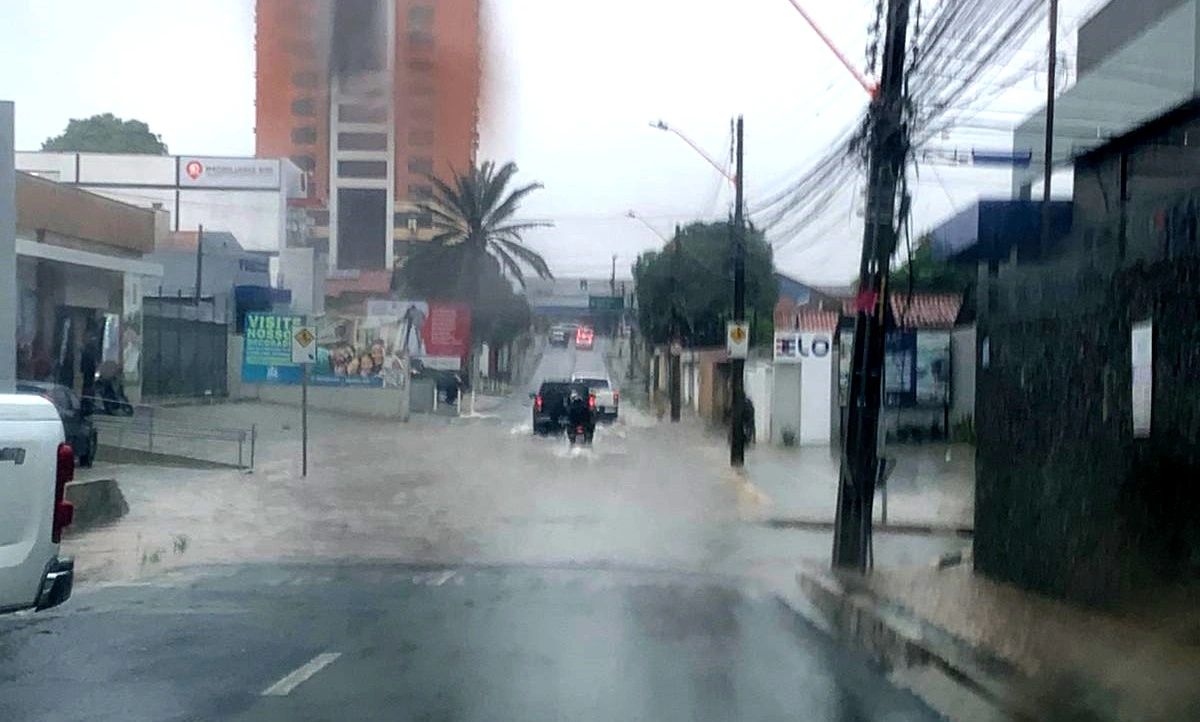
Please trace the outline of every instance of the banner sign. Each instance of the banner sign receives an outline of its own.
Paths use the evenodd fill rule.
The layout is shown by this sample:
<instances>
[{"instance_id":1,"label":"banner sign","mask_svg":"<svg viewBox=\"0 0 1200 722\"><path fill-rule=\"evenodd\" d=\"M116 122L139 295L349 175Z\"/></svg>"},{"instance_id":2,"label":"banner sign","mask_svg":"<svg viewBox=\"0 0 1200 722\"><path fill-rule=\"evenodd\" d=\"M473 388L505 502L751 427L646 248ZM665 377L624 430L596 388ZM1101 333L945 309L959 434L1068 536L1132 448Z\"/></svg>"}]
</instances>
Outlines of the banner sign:
<instances>
[{"instance_id":1,"label":"banner sign","mask_svg":"<svg viewBox=\"0 0 1200 722\"><path fill-rule=\"evenodd\" d=\"M315 338L309 345L315 344L315 359L311 366L310 385L391 388L407 388L410 363L400 350L379 335L377 324L368 323L363 317L325 316L305 326L303 317L250 313L246 315L246 325L242 371L242 382L299 385L302 381L302 366L293 362L293 345L301 328L308 328Z\"/></svg>"},{"instance_id":2,"label":"banner sign","mask_svg":"<svg viewBox=\"0 0 1200 722\"><path fill-rule=\"evenodd\" d=\"M292 352L293 334L304 324L301 316L282 316L259 313L247 313L246 318L243 353L242 376L243 383L299 384L302 380L301 366L292 362Z\"/></svg>"},{"instance_id":3,"label":"banner sign","mask_svg":"<svg viewBox=\"0 0 1200 722\"><path fill-rule=\"evenodd\" d=\"M949 402L951 367L949 332L900 330L887 333L885 337L884 382L884 405L890 407L941 406ZM848 404L849 382L852 360L853 331L842 331L839 379L841 404Z\"/></svg>"},{"instance_id":4,"label":"banner sign","mask_svg":"<svg viewBox=\"0 0 1200 722\"><path fill-rule=\"evenodd\" d=\"M412 360L414 368L425 368L460 371L464 359L470 352L471 311L469 305L443 302L429 302L418 300L369 300L367 304L367 324L373 328L395 348Z\"/></svg>"},{"instance_id":5,"label":"banner sign","mask_svg":"<svg viewBox=\"0 0 1200 722\"><path fill-rule=\"evenodd\" d=\"M950 401L951 365L951 338L949 332L929 331L920 331L916 335L915 362L916 383L915 388L915 403L920 406L942 406Z\"/></svg>"}]
</instances>

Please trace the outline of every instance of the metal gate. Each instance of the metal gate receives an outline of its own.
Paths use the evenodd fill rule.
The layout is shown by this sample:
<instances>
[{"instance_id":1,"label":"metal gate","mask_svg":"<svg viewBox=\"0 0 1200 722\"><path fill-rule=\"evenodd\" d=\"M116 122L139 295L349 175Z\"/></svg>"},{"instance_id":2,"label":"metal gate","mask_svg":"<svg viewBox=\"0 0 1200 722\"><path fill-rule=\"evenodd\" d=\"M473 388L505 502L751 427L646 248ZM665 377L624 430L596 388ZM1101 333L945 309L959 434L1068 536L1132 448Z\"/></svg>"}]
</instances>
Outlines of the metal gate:
<instances>
[{"instance_id":1,"label":"metal gate","mask_svg":"<svg viewBox=\"0 0 1200 722\"><path fill-rule=\"evenodd\" d=\"M204 319L205 309L177 303L147 303L144 308L143 323L143 395L147 397L223 397L227 395L227 357L229 326L225 323Z\"/></svg>"}]
</instances>

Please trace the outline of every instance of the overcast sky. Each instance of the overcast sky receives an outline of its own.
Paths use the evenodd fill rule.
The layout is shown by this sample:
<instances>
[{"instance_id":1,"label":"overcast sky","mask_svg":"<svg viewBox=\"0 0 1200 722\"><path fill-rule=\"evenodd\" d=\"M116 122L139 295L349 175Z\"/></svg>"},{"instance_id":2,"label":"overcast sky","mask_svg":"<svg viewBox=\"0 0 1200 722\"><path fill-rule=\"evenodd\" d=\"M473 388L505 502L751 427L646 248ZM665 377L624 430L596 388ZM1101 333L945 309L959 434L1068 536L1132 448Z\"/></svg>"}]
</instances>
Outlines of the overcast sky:
<instances>
[{"instance_id":1,"label":"overcast sky","mask_svg":"<svg viewBox=\"0 0 1200 722\"><path fill-rule=\"evenodd\" d=\"M723 162L729 158L730 118L741 112L746 117L746 182L749 207L793 179L864 107L867 97L786 0L614 0L599 4L574 0L489 0L488 88L484 111L482 157L518 161L522 179L543 181L547 188L528 202L523 216L553 219L557 226L528 237L558 275L608 275L613 253L623 276L638 253L662 244L653 231L625 215L632 209L664 235L677 223L726 217L733 197L726 181L676 136L649 128L648 121L663 118ZM60 133L69 119L105 112L146 121L175 154L250 155L254 150L254 0L4 0L4 22L0 27L0 97L17 101L17 148L36 149L45 138ZM840 284L855 274L860 245L855 188L847 188L844 200L813 235L770 239L777 247L777 267L812 284ZM924 166L914 192L914 227L919 233L980 197L1007 197L1010 173L1006 170ZM805 0L805 6L859 68L874 0ZM1029 79L1000 96L979 124L1012 126L1044 99L1044 82L1031 71ZM1010 134L975 126L938 140L939 147L1011 148ZM1074 31L1097 0L1062 0L1065 50L1074 49ZM1020 57L1023 65L1038 57L1043 34Z\"/></svg>"}]
</instances>

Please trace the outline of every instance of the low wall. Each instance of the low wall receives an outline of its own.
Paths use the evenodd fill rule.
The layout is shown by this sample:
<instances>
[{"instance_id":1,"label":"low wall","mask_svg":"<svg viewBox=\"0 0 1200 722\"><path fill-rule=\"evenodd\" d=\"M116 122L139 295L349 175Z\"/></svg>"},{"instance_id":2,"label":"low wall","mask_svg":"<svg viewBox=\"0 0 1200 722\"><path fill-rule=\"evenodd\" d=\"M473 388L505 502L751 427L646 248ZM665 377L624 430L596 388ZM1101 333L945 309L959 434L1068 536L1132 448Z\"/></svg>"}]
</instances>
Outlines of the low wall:
<instances>
[{"instance_id":1,"label":"low wall","mask_svg":"<svg viewBox=\"0 0 1200 722\"><path fill-rule=\"evenodd\" d=\"M308 405L310 409L348 415L408 421L410 413L409 389L354 388L331 386L310 386L308 390ZM300 386L288 385L244 384L242 388L245 397L252 397L265 402L300 407L302 391Z\"/></svg>"}]
</instances>

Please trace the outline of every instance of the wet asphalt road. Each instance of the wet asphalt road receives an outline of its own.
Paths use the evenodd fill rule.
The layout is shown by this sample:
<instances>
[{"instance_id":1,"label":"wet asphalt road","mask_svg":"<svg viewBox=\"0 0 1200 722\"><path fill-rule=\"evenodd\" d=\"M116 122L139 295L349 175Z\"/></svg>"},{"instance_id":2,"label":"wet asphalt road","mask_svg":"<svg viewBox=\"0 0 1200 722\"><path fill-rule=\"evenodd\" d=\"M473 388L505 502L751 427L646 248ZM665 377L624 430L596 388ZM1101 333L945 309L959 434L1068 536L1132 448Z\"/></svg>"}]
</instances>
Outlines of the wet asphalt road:
<instances>
[{"instance_id":1,"label":"wet asphalt road","mask_svg":"<svg viewBox=\"0 0 1200 722\"><path fill-rule=\"evenodd\" d=\"M478 419L421 419L404 426L316 416L311 475L299 479L287 409L270 409L278 429L265 425L263 460L255 474L166 472L150 484L126 484L133 512L118 524L76 536L66 546L79 558L82 582L71 602L52 612L0 619L0 720L569 720L888 720L933 719L932 714L806 623L779 600L795 592L795 566L828 555L828 533L772 529L749 521L765 502L727 473L722 446L684 426L660 425L628 408L621 422L600 432L591 450L570 449L565 440L532 438L527 393L519 393ZM602 372L602 342L592 352L546 349L537 378ZM876 550L879 562L923 563L945 549L940 540L896 538Z\"/></svg>"}]
</instances>

